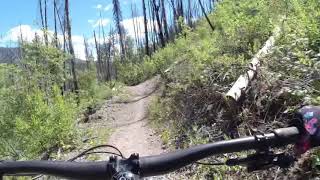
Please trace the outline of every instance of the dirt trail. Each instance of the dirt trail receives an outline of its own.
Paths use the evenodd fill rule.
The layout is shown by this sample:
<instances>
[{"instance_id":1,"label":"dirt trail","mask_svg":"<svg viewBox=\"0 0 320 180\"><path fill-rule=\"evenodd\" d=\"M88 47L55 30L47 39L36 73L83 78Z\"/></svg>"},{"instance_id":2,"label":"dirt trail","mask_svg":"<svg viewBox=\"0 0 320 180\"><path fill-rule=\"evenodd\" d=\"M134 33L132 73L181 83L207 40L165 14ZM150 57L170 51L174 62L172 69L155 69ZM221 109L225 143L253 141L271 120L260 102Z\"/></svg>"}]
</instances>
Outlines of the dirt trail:
<instances>
[{"instance_id":1,"label":"dirt trail","mask_svg":"<svg viewBox=\"0 0 320 180\"><path fill-rule=\"evenodd\" d=\"M155 155L163 153L167 150L162 148L162 143L160 138L150 126L148 122L148 107L153 97L155 97L158 93L160 81L160 77L155 77L136 86L126 87L126 93L129 93L129 97L125 100L119 97L115 97L112 99L105 102L100 109L88 117L88 122L77 124L80 131L84 132L84 136L82 140L84 144L81 148L77 149L65 154L63 153L58 155L58 159L70 159L84 150L96 145L107 144L113 145L120 149L124 156L128 157L133 153L138 153L142 156ZM160 180L183 179L181 175L177 173L172 173L161 176L146 178L144 179L153 180ZM107 160L109 155L107 154L97 155L92 159L88 156L77 159L77 161Z\"/></svg>"},{"instance_id":2,"label":"dirt trail","mask_svg":"<svg viewBox=\"0 0 320 180\"><path fill-rule=\"evenodd\" d=\"M163 152L161 140L155 133L152 129L148 124L147 110L153 96L155 96L155 92L158 86L159 82L159 76L154 78L136 86L128 87L127 90L131 97L129 102L112 104L108 107L109 111L106 115L113 119L112 125L115 129L110 138L108 143L117 147L123 152L126 157L133 153L138 153L144 156L147 155L152 155L159 154Z\"/></svg>"},{"instance_id":3,"label":"dirt trail","mask_svg":"<svg viewBox=\"0 0 320 180\"><path fill-rule=\"evenodd\" d=\"M126 91L129 95L128 100L119 100L119 98L115 98L110 101L107 101L95 114L91 115L89 122L91 128L101 128L102 126L110 128L114 130L105 143L118 147L126 157L133 153L138 153L143 156L159 154L163 152L161 139L156 135L154 130L149 126L147 114L148 107L152 99L156 94L160 80L159 76L149 80L136 86L126 87Z\"/></svg>"}]
</instances>

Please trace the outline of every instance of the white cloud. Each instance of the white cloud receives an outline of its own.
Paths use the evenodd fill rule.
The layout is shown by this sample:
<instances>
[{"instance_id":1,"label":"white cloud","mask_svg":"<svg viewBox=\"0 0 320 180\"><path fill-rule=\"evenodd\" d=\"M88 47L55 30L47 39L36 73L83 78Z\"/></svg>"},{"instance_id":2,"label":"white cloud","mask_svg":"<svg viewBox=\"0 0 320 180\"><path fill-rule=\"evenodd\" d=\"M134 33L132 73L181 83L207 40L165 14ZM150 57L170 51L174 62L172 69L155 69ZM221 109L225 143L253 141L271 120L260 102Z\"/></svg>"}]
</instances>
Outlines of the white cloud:
<instances>
[{"instance_id":1,"label":"white cloud","mask_svg":"<svg viewBox=\"0 0 320 180\"><path fill-rule=\"evenodd\" d=\"M23 40L29 42L31 42L35 37L36 33L39 37L43 37L43 31L39 29L31 27L30 25L20 25L22 26L17 26L12 28L1 38L0 39L0 45L5 46L9 44L17 44L17 43L22 35ZM78 35L73 35L72 38L74 48L76 57L80 59L85 59L85 53L84 49L85 49L84 43L84 39L82 36ZM49 39L53 38L53 34L55 34L51 31L48 31ZM59 34L58 38L61 43L63 40L63 35ZM91 39L88 40L89 46L92 46L94 41Z\"/></svg>"},{"instance_id":2,"label":"white cloud","mask_svg":"<svg viewBox=\"0 0 320 180\"><path fill-rule=\"evenodd\" d=\"M17 26L9 30L4 37L0 39L0 41L2 44L8 42L17 42L21 37L22 35L23 40L28 41L32 41L30 40L34 39L35 35L36 34L40 36L43 36L43 32L39 29L33 29L31 26L27 25L19 25L21 26Z\"/></svg>"},{"instance_id":3,"label":"white cloud","mask_svg":"<svg viewBox=\"0 0 320 180\"><path fill-rule=\"evenodd\" d=\"M84 38L82 36L74 35L73 37L72 35L72 40L75 53L75 56L80 59L85 60L86 56L85 55L85 51Z\"/></svg>"},{"instance_id":4,"label":"white cloud","mask_svg":"<svg viewBox=\"0 0 320 180\"><path fill-rule=\"evenodd\" d=\"M92 23L92 27L95 28L99 26L104 26L108 25L111 21L110 19L106 18L102 19L98 19L98 20L94 22L95 21L90 22L88 21L91 25Z\"/></svg>"},{"instance_id":5,"label":"white cloud","mask_svg":"<svg viewBox=\"0 0 320 180\"><path fill-rule=\"evenodd\" d=\"M123 3L124 5L128 5L129 3L129 1L128 0L124 0Z\"/></svg>"},{"instance_id":6,"label":"white cloud","mask_svg":"<svg viewBox=\"0 0 320 180\"><path fill-rule=\"evenodd\" d=\"M104 11L108 11L112 9L113 7L112 3L108 4L104 9Z\"/></svg>"},{"instance_id":7,"label":"white cloud","mask_svg":"<svg viewBox=\"0 0 320 180\"><path fill-rule=\"evenodd\" d=\"M138 27L139 30L140 28L140 32L137 32L138 37L144 37L144 31L145 33L144 24L144 20L143 16L140 16L138 17L126 19L121 22L123 26L127 32L128 35L132 37L135 37L134 24L136 24L136 32ZM148 19L148 30L150 31L153 26L152 24L156 22L154 22ZM132 21L134 20L135 22Z\"/></svg>"},{"instance_id":8,"label":"white cloud","mask_svg":"<svg viewBox=\"0 0 320 180\"><path fill-rule=\"evenodd\" d=\"M100 4L97 5L93 8L100 9L102 8L102 5Z\"/></svg>"}]
</instances>

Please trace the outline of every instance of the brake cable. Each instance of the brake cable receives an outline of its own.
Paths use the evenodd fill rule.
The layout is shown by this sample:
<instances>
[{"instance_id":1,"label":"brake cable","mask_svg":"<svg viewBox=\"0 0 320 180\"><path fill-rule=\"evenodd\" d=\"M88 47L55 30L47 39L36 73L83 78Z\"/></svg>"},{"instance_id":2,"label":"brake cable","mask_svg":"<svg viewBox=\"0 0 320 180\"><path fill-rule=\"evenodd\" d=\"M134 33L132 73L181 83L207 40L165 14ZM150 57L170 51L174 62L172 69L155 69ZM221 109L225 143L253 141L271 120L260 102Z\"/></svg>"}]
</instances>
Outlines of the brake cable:
<instances>
[{"instance_id":1,"label":"brake cable","mask_svg":"<svg viewBox=\"0 0 320 180\"><path fill-rule=\"evenodd\" d=\"M104 145L100 145L92 147L82 152L73 158L66 160L71 162L76 160L77 159L86 155L95 154L110 154L121 157L121 158L125 158L121 151L116 147L111 145L107 145L108 144ZM108 147L116 150L118 153L111 152L107 151L101 151L89 152L100 148L104 148L102 147ZM39 175L31 179L34 180L39 179L39 178L43 176L44 175Z\"/></svg>"},{"instance_id":2,"label":"brake cable","mask_svg":"<svg viewBox=\"0 0 320 180\"><path fill-rule=\"evenodd\" d=\"M225 162L201 162L197 161L199 162L195 162L196 164L210 166L227 165L226 164Z\"/></svg>"},{"instance_id":3,"label":"brake cable","mask_svg":"<svg viewBox=\"0 0 320 180\"><path fill-rule=\"evenodd\" d=\"M121 151L116 147L111 145L99 145L94 147L93 147L86 150L74 157L68 160L69 161L73 161L85 155L91 151L99 148L107 147L115 149L119 154L114 154L123 158L125 158ZM109 153L112 154L114 153Z\"/></svg>"}]
</instances>

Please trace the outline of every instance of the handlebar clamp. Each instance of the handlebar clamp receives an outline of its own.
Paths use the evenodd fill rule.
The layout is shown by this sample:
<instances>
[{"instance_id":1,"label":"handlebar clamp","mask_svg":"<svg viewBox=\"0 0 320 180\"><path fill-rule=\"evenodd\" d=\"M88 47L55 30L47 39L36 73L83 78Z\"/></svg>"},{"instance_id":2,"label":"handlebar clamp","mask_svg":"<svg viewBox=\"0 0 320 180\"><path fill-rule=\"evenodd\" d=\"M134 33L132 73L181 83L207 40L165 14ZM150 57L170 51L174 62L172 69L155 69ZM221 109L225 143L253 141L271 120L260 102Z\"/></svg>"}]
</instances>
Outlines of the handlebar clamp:
<instances>
[{"instance_id":1,"label":"handlebar clamp","mask_svg":"<svg viewBox=\"0 0 320 180\"><path fill-rule=\"evenodd\" d=\"M114 180L134 180L139 179L139 154L133 154L127 159L118 159L118 157L113 156L112 158L111 156L109 161L111 165L113 168L113 174L114 174L112 178Z\"/></svg>"},{"instance_id":2,"label":"handlebar clamp","mask_svg":"<svg viewBox=\"0 0 320 180\"><path fill-rule=\"evenodd\" d=\"M263 152L268 152L270 147L270 146L267 145L266 140L267 142L267 138L264 134L260 134L258 135L254 135L254 137L258 145L258 149L256 150Z\"/></svg>"}]
</instances>

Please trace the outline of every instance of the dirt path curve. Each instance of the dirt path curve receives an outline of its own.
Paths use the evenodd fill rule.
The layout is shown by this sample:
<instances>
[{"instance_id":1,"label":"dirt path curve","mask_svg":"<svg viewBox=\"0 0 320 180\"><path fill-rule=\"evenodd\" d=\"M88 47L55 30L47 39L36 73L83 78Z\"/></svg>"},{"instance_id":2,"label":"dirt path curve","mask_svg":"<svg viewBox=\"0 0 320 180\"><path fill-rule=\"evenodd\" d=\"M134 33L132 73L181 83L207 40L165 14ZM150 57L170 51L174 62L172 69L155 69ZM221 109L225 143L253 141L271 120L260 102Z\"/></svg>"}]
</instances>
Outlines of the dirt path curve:
<instances>
[{"instance_id":1,"label":"dirt path curve","mask_svg":"<svg viewBox=\"0 0 320 180\"><path fill-rule=\"evenodd\" d=\"M78 124L79 129L84 132L83 143L84 143L82 147L65 154L58 155L59 159L70 159L84 150L89 148L95 145L108 144L116 146L127 158L133 153L138 153L142 156L155 155L163 153L167 150L162 148L162 143L160 138L150 126L148 119L148 107L150 104L153 97L157 96L160 82L160 77L157 76L136 86L126 87L126 93L129 93L129 97L125 101L118 97L108 100L93 114L88 117L88 122ZM145 179L159 180L186 179L184 178L180 178L180 175L176 173L171 173L166 175L148 178ZM108 154L102 154L91 160L88 156L77 159L76 161L107 160L109 156Z\"/></svg>"},{"instance_id":2,"label":"dirt path curve","mask_svg":"<svg viewBox=\"0 0 320 180\"><path fill-rule=\"evenodd\" d=\"M127 87L127 91L130 95L129 100L125 102L118 102L107 104L107 107L103 107L104 113L101 114L103 119L106 117L106 119L112 119L111 126L114 130L109 139L107 143L118 147L122 151L124 155L128 157L131 153L138 153L142 156L159 154L163 152L161 139L155 133L153 129L149 126L148 122L147 111L150 104L151 100L155 95L160 81L159 76L149 80L136 86Z\"/></svg>"}]
</instances>

